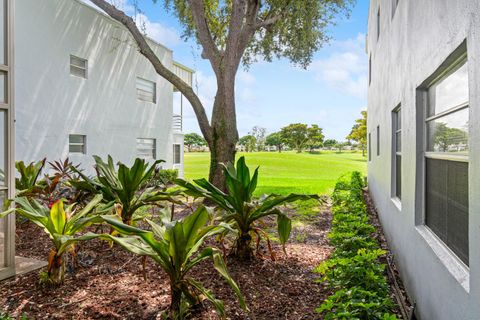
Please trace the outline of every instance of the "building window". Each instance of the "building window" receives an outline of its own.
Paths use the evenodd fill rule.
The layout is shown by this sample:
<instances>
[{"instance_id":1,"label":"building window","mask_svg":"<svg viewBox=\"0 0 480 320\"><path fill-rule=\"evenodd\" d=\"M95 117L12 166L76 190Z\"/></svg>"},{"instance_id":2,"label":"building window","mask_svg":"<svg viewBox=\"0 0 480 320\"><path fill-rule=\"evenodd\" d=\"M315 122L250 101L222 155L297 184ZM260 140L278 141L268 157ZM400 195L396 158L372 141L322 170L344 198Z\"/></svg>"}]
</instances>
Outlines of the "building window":
<instances>
[{"instance_id":1,"label":"building window","mask_svg":"<svg viewBox=\"0 0 480 320\"><path fill-rule=\"evenodd\" d=\"M181 145L179 144L174 144L173 147L173 163L176 164L180 164L181 162Z\"/></svg>"},{"instance_id":2,"label":"building window","mask_svg":"<svg viewBox=\"0 0 480 320\"><path fill-rule=\"evenodd\" d=\"M401 200L401 161L402 139L401 134L402 130L401 107L399 106L392 112L392 178L393 182L392 186L393 188L392 192L392 196Z\"/></svg>"},{"instance_id":3,"label":"building window","mask_svg":"<svg viewBox=\"0 0 480 320\"><path fill-rule=\"evenodd\" d=\"M378 9L377 16L377 40L379 39L380 35L381 26L380 22L381 20L380 9Z\"/></svg>"},{"instance_id":4,"label":"building window","mask_svg":"<svg viewBox=\"0 0 480 320\"><path fill-rule=\"evenodd\" d=\"M372 153L371 150L371 133L369 133L368 136L368 160L370 161L372 160L371 153Z\"/></svg>"},{"instance_id":5,"label":"building window","mask_svg":"<svg viewBox=\"0 0 480 320\"><path fill-rule=\"evenodd\" d=\"M87 79L88 65L88 61L85 59L80 58L72 55L70 55L70 74L74 76L83 78Z\"/></svg>"},{"instance_id":6,"label":"building window","mask_svg":"<svg viewBox=\"0 0 480 320\"><path fill-rule=\"evenodd\" d=\"M71 134L70 136L69 134L69 153L75 153L86 154L86 135Z\"/></svg>"},{"instance_id":7,"label":"building window","mask_svg":"<svg viewBox=\"0 0 480 320\"><path fill-rule=\"evenodd\" d=\"M377 148L377 156L380 156L380 126L377 126L377 142L376 140L377 144L376 146Z\"/></svg>"},{"instance_id":8,"label":"building window","mask_svg":"<svg viewBox=\"0 0 480 320\"><path fill-rule=\"evenodd\" d=\"M392 18L394 17L399 1L400 0L392 0Z\"/></svg>"},{"instance_id":9,"label":"building window","mask_svg":"<svg viewBox=\"0 0 480 320\"><path fill-rule=\"evenodd\" d=\"M137 157L147 160L152 160L156 159L156 139L148 138L137 138Z\"/></svg>"},{"instance_id":10,"label":"building window","mask_svg":"<svg viewBox=\"0 0 480 320\"><path fill-rule=\"evenodd\" d=\"M137 77L136 81L137 99L148 102L156 103L156 83L152 81L147 80L140 78Z\"/></svg>"},{"instance_id":11,"label":"building window","mask_svg":"<svg viewBox=\"0 0 480 320\"><path fill-rule=\"evenodd\" d=\"M372 61L371 56L370 54L369 61L369 75L368 73L369 81L369 85L371 84L372 74Z\"/></svg>"},{"instance_id":12,"label":"building window","mask_svg":"<svg viewBox=\"0 0 480 320\"><path fill-rule=\"evenodd\" d=\"M425 173L425 223L467 266L469 262L468 214L469 210L468 194L469 186L468 177L469 167L469 137L468 133L469 117L468 65L465 54L428 86L425 124L426 128Z\"/></svg>"}]
</instances>

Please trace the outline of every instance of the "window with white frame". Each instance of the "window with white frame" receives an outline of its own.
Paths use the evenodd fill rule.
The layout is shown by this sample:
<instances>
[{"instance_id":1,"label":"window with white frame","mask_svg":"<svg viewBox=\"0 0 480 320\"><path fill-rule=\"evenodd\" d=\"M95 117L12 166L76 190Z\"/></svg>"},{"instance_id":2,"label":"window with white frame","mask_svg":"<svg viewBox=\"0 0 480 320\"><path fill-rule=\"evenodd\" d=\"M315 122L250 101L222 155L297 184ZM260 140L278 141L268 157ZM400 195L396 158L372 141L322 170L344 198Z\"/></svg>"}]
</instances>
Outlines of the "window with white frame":
<instances>
[{"instance_id":1,"label":"window with white frame","mask_svg":"<svg viewBox=\"0 0 480 320\"><path fill-rule=\"evenodd\" d=\"M401 106L398 106L392 113L392 182L392 196L400 200L401 198L401 181L402 153L401 155L402 147L402 135L401 137L402 129L401 110Z\"/></svg>"},{"instance_id":2,"label":"window with white frame","mask_svg":"<svg viewBox=\"0 0 480 320\"><path fill-rule=\"evenodd\" d=\"M369 85L371 84L372 76L372 59L370 54L369 59L369 68L368 77Z\"/></svg>"},{"instance_id":3,"label":"window with white frame","mask_svg":"<svg viewBox=\"0 0 480 320\"><path fill-rule=\"evenodd\" d=\"M377 126L377 137L376 141L377 145L376 144L377 150L377 156L380 156L380 126Z\"/></svg>"},{"instance_id":4,"label":"window with white frame","mask_svg":"<svg viewBox=\"0 0 480 320\"><path fill-rule=\"evenodd\" d=\"M70 74L74 76L83 78L87 79L88 69L88 60L71 55L70 55Z\"/></svg>"},{"instance_id":5,"label":"window with white frame","mask_svg":"<svg viewBox=\"0 0 480 320\"><path fill-rule=\"evenodd\" d=\"M371 161L372 159L371 152L372 154L371 141L371 133L368 133L368 151L367 149L368 156L368 160Z\"/></svg>"},{"instance_id":6,"label":"window with white frame","mask_svg":"<svg viewBox=\"0 0 480 320\"><path fill-rule=\"evenodd\" d=\"M469 183L468 177L469 167L469 102L468 65L466 53L454 62L428 86L426 101L425 119L426 135L425 160L425 223L465 264L469 263L468 223L469 205L468 197Z\"/></svg>"},{"instance_id":7,"label":"window with white frame","mask_svg":"<svg viewBox=\"0 0 480 320\"><path fill-rule=\"evenodd\" d=\"M156 159L156 139L148 138L137 138L137 157L147 160L152 160Z\"/></svg>"},{"instance_id":8,"label":"window with white frame","mask_svg":"<svg viewBox=\"0 0 480 320\"><path fill-rule=\"evenodd\" d=\"M179 144L174 144L173 147L173 163L176 164L180 164L181 162L181 145Z\"/></svg>"},{"instance_id":9,"label":"window with white frame","mask_svg":"<svg viewBox=\"0 0 480 320\"><path fill-rule=\"evenodd\" d=\"M69 153L73 153L86 154L86 135L74 134L70 134L69 137Z\"/></svg>"},{"instance_id":10,"label":"window with white frame","mask_svg":"<svg viewBox=\"0 0 480 320\"><path fill-rule=\"evenodd\" d=\"M379 7L377 14L377 26L376 24L377 30L377 40L378 40L380 36L381 26L381 12Z\"/></svg>"},{"instance_id":11,"label":"window with white frame","mask_svg":"<svg viewBox=\"0 0 480 320\"><path fill-rule=\"evenodd\" d=\"M137 77L136 82L137 99L148 102L156 103L156 84L155 82L144 79Z\"/></svg>"}]
</instances>

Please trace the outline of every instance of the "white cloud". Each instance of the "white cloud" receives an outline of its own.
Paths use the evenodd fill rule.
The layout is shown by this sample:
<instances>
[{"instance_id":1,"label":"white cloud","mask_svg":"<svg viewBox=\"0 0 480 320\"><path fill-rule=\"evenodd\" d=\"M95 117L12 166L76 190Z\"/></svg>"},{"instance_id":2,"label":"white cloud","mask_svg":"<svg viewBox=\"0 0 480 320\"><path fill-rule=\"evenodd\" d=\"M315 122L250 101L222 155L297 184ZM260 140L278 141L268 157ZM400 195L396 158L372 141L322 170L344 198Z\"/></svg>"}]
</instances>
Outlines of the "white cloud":
<instances>
[{"instance_id":1,"label":"white cloud","mask_svg":"<svg viewBox=\"0 0 480 320\"><path fill-rule=\"evenodd\" d=\"M175 46L181 43L181 38L178 32L173 28L165 26L158 22L154 22L149 19L146 15L140 13L135 16L137 26L143 30L149 37L162 44L168 47Z\"/></svg>"},{"instance_id":2,"label":"white cloud","mask_svg":"<svg viewBox=\"0 0 480 320\"><path fill-rule=\"evenodd\" d=\"M313 61L310 69L314 74L316 79L323 82L332 87L353 96L360 98L366 98L368 79L368 61L364 50L365 44L365 34L359 34L356 38L350 39L343 41L336 41L332 43L334 51L329 57Z\"/></svg>"},{"instance_id":3,"label":"white cloud","mask_svg":"<svg viewBox=\"0 0 480 320\"><path fill-rule=\"evenodd\" d=\"M256 82L256 78L250 73L244 70L240 70L238 73L238 79L241 83L245 85L250 86L254 85Z\"/></svg>"}]
</instances>

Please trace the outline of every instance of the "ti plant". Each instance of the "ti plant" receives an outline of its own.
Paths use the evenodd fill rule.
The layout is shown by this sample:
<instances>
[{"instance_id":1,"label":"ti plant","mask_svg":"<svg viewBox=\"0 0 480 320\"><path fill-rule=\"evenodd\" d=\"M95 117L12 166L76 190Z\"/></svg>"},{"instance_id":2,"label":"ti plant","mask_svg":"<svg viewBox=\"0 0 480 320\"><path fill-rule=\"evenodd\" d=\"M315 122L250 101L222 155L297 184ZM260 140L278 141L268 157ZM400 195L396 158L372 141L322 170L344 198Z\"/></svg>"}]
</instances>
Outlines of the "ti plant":
<instances>
[{"instance_id":1,"label":"ti plant","mask_svg":"<svg viewBox=\"0 0 480 320\"><path fill-rule=\"evenodd\" d=\"M64 207L63 200L59 200L54 203L50 209L44 206L34 199L29 199L25 197L19 197L15 199L15 208L12 208L0 214L0 218L14 212L41 227L48 235L51 239L54 247L50 253L48 260L48 266L46 280L48 284L55 286L63 284L65 275L65 263L64 254L73 248L75 243L95 238L93 234L79 235L84 229L94 223L104 222L99 215L91 215L97 205L102 199L102 195L97 195L85 206L80 209L75 204Z\"/></svg>"},{"instance_id":2,"label":"ti plant","mask_svg":"<svg viewBox=\"0 0 480 320\"><path fill-rule=\"evenodd\" d=\"M205 239L221 232L228 226L218 225L207 225L209 215L205 207L199 207L196 211L181 220L170 222L164 221L164 225L159 225L147 219L152 231L144 230L122 223L117 216L103 216L103 219L123 236L118 237L108 234L98 235L102 238L116 243L131 252L139 255L151 257L169 276L171 297L170 318L175 319L182 318L184 301L190 306L199 304L202 297L212 302L219 314L223 317L225 313L223 302L217 298L198 281L188 276L190 270L204 260L212 258L214 267L219 273L230 285L239 299L242 308L247 309L242 295L237 285L229 275L220 250L206 246L198 253Z\"/></svg>"},{"instance_id":3,"label":"ti plant","mask_svg":"<svg viewBox=\"0 0 480 320\"><path fill-rule=\"evenodd\" d=\"M158 205L158 201L166 201L177 202L173 197L177 194L155 190L155 187L148 187L147 184L154 174L157 165L163 161L159 160L150 165L145 160L137 158L131 168L121 163L118 163L118 170L116 170L112 157L108 155L108 159L106 163L98 156L94 156L96 164L97 177L92 179L77 170L82 179L81 181L70 181L77 189L82 190L96 194L102 194L105 202L114 202L119 204L118 210L123 222L127 224L131 225L136 211L143 206L154 205Z\"/></svg>"},{"instance_id":4,"label":"ti plant","mask_svg":"<svg viewBox=\"0 0 480 320\"><path fill-rule=\"evenodd\" d=\"M282 204L292 202L299 200L320 199L317 195L312 195L292 194L285 196L273 194L256 200L253 195L257 186L258 174L258 167L254 172L253 176L250 175L250 171L245 162L245 158L241 157L237 162L236 168L233 164L224 165L224 175L226 180L227 192L225 193L216 187L205 179L200 179L194 180L195 185L184 180L178 179L175 182L186 189L185 193L196 198L202 197L214 204L225 213L220 217L223 222L230 224L235 233L236 237L232 252L234 255L243 260L250 260L253 256L252 239L256 237L257 248L262 238L269 240L267 232L262 228L261 219L268 216L277 216L277 226L279 239L285 251L284 246L290 235L291 229L291 220L276 207ZM273 253L269 245L269 249L273 257Z\"/></svg>"},{"instance_id":5,"label":"ti plant","mask_svg":"<svg viewBox=\"0 0 480 320\"><path fill-rule=\"evenodd\" d=\"M20 176L15 179L15 184L17 191L18 195L31 193L38 189L37 182L46 162L45 158L37 162L32 162L27 165L22 161L16 162L15 166Z\"/></svg>"}]
</instances>

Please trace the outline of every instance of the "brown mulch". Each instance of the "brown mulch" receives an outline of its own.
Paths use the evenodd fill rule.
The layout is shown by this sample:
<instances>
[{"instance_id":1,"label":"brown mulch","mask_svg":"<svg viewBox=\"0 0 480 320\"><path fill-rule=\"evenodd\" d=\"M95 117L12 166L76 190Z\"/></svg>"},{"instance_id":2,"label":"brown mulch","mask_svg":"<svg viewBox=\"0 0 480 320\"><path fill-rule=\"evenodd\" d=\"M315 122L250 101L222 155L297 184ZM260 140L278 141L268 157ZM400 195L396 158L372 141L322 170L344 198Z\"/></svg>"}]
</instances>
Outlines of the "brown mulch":
<instances>
[{"instance_id":1,"label":"brown mulch","mask_svg":"<svg viewBox=\"0 0 480 320\"><path fill-rule=\"evenodd\" d=\"M374 235L383 250L387 251L387 255L380 261L386 265L387 279L389 284L397 306L395 312L396 310L397 315L403 319L415 320L414 307L409 298L398 270L395 264L395 257L389 248L387 239L386 239L380 219L374 203L369 193L368 188L366 188L363 193L364 199L367 206L367 211L369 215L370 223L374 226L376 231Z\"/></svg>"},{"instance_id":2,"label":"brown mulch","mask_svg":"<svg viewBox=\"0 0 480 320\"><path fill-rule=\"evenodd\" d=\"M39 285L39 273L35 271L28 274L0 282L0 310L17 317L23 314L36 319L160 319L160 312L167 309L170 301L168 278L152 261L148 261L146 268L147 282L143 278L140 258L123 250L117 246L110 248L106 242L94 240L80 244L78 255L78 266L67 274L65 285L59 288L51 289ZM265 251L265 258L257 258L250 265L228 259L228 265L231 276L236 280L245 296L250 312L246 313L238 307L238 303L231 289L226 283L214 270L210 261L206 261L191 271L191 276L203 282L204 286L212 290L216 297L224 301L228 319L320 319L319 315L314 311L329 293L320 283L314 282L319 276L311 272L313 268L328 257L332 249L328 244L326 234L330 229L331 215L329 210L323 210L319 215L309 219L309 223L293 229L291 240L286 246L288 257L284 255L280 247L274 244L277 261L271 261ZM45 259L50 251L50 240L39 228L29 222L17 223L17 255L41 259ZM193 312L192 319L219 319L210 303L205 303L204 307Z\"/></svg>"}]
</instances>

